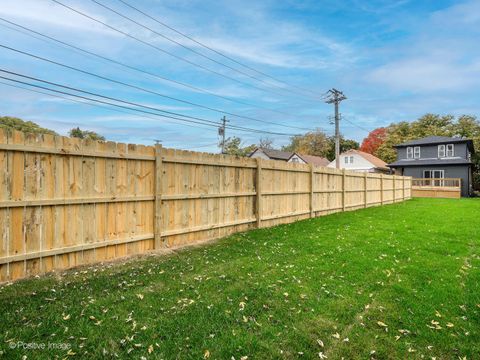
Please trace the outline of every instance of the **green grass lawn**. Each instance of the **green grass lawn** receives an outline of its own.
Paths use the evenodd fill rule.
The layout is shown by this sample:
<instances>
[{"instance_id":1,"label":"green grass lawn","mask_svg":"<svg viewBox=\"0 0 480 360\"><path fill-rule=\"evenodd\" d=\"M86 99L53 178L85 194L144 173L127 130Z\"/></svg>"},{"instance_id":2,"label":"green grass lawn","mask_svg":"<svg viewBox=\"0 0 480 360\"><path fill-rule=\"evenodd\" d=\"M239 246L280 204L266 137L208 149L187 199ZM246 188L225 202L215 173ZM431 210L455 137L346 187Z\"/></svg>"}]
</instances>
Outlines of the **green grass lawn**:
<instances>
[{"instance_id":1,"label":"green grass lawn","mask_svg":"<svg viewBox=\"0 0 480 360\"><path fill-rule=\"evenodd\" d=\"M333 215L236 235L205 246L184 249L167 256L150 256L118 264L71 271L66 274L22 281L0 288L0 350L5 358L92 358L238 359L342 359L480 359L480 200L415 199L404 203ZM43 344L47 349L23 349Z\"/></svg>"}]
</instances>

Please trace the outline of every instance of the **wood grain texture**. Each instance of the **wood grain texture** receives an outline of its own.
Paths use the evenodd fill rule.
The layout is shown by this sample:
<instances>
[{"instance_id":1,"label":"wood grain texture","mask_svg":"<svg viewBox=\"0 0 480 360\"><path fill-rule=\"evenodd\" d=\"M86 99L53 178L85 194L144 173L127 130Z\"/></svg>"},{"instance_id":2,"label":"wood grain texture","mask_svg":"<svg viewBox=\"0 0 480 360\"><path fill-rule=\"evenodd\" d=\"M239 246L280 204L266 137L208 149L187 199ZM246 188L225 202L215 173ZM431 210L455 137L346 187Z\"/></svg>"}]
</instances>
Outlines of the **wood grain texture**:
<instances>
[{"instance_id":1,"label":"wood grain texture","mask_svg":"<svg viewBox=\"0 0 480 360\"><path fill-rule=\"evenodd\" d=\"M260 227L267 227L317 216L411 199L411 178L405 177L351 172L300 164L200 153L152 146L83 140L49 135L32 135L14 131L10 132L0 129L0 165L4 170L0 177L0 282L148 252L155 249L193 244Z\"/></svg>"}]
</instances>

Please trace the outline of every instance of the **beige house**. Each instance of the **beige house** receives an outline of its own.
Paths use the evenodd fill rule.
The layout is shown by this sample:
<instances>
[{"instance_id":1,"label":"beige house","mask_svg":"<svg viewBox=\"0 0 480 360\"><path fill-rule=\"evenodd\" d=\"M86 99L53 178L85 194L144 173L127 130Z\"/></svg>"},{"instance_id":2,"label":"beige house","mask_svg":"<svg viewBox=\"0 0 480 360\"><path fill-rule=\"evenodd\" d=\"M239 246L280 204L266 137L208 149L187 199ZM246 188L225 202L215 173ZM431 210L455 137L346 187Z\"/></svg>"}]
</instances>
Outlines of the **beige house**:
<instances>
[{"instance_id":1,"label":"beige house","mask_svg":"<svg viewBox=\"0 0 480 360\"><path fill-rule=\"evenodd\" d=\"M356 150L352 149L340 154L340 168L359 172L387 173L391 172L390 171L385 162L371 154ZM331 168L336 168L336 161L334 160L327 165Z\"/></svg>"},{"instance_id":2,"label":"beige house","mask_svg":"<svg viewBox=\"0 0 480 360\"><path fill-rule=\"evenodd\" d=\"M321 157L316 156L299 154L294 152L288 152L271 149L260 148L256 148L248 157L255 158L260 158L268 160L278 160L288 162L307 164L311 164L318 167L326 167L329 163L328 159Z\"/></svg>"}]
</instances>

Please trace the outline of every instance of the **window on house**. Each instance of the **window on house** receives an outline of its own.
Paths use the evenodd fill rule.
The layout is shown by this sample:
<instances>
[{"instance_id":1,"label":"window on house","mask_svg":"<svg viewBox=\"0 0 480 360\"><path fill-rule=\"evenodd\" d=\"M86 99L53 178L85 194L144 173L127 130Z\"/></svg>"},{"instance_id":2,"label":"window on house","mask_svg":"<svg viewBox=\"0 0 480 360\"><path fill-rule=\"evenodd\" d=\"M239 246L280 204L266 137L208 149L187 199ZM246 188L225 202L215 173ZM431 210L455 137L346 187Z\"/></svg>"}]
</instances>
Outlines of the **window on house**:
<instances>
[{"instance_id":1,"label":"window on house","mask_svg":"<svg viewBox=\"0 0 480 360\"><path fill-rule=\"evenodd\" d=\"M445 157L445 145L438 145L438 157L440 158Z\"/></svg>"},{"instance_id":2,"label":"window on house","mask_svg":"<svg viewBox=\"0 0 480 360\"><path fill-rule=\"evenodd\" d=\"M349 158L350 157L346 156L344 158L344 163L347 164L349 163Z\"/></svg>"},{"instance_id":3,"label":"window on house","mask_svg":"<svg viewBox=\"0 0 480 360\"><path fill-rule=\"evenodd\" d=\"M407 159L412 159L413 157L413 147L407 147Z\"/></svg>"},{"instance_id":4,"label":"window on house","mask_svg":"<svg viewBox=\"0 0 480 360\"><path fill-rule=\"evenodd\" d=\"M433 179L431 180L427 180L426 183L427 186L431 185L434 186L443 186L444 172L444 170L424 170L424 178L427 179Z\"/></svg>"},{"instance_id":5,"label":"window on house","mask_svg":"<svg viewBox=\"0 0 480 360\"><path fill-rule=\"evenodd\" d=\"M454 144L448 144L446 147L446 156L449 157L453 157L454 155Z\"/></svg>"},{"instance_id":6,"label":"window on house","mask_svg":"<svg viewBox=\"0 0 480 360\"><path fill-rule=\"evenodd\" d=\"M299 162L299 159L294 157L293 159L292 157L292 162L297 163Z\"/></svg>"},{"instance_id":7,"label":"window on house","mask_svg":"<svg viewBox=\"0 0 480 360\"><path fill-rule=\"evenodd\" d=\"M416 159L420 158L420 148L419 146L415 146L414 149L414 158Z\"/></svg>"},{"instance_id":8,"label":"window on house","mask_svg":"<svg viewBox=\"0 0 480 360\"><path fill-rule=\"evenodd\" d=\"M353 156L350 156L350 164L353 164L354 158Z\"/></svg>"}]
</instances>

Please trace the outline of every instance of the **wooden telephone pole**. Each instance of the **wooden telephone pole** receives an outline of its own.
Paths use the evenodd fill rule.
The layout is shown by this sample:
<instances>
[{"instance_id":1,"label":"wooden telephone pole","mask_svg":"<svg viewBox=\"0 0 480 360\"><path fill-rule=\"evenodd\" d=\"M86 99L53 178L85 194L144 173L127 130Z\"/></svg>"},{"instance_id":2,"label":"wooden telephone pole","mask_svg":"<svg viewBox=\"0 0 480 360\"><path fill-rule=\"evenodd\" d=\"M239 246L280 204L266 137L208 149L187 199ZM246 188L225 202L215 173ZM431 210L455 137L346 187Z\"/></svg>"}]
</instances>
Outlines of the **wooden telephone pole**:
<instances>
[{"instance_id":1,"label":"wooden telephone pole","mask_svg":"<svg viewBox=\"0 0 480 360\"><path fill-rule=\"evenodd\" d=\"M329 96L325 102L330 104L334 104L335 108L335 148L336 168L339 169L340 167L340 157L339 159L340 151L340 132L339 123L340 119L339 110L339 103L347 98L342 92L334 88L328 91Z\"/></svg>"},{"instance_id":2,"label":"wooden telephone pole","mask_svg":"<svg viewBox=\"0 0 480 360\"><path fill-rule=\"evenodd\" d=\"M225 139L226 133L225 135L226 129L226 123L229 122L224 115L222 119L222 125L219 127L218 132L221 137L222 137L221 144L221 153L224 154L225 152Z\"/></svg>"}]
</instances>

